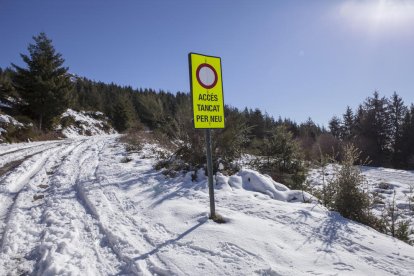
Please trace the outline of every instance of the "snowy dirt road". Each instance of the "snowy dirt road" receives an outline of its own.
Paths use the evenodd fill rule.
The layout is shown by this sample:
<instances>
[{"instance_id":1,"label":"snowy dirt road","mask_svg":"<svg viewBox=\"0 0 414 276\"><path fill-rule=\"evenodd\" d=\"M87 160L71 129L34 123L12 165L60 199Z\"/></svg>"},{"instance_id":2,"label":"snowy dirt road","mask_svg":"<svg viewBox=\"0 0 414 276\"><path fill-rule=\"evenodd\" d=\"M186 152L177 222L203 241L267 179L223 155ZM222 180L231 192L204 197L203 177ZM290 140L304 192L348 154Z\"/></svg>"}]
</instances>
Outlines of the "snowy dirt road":
<instances>
[{"instance_id":1,"label":"snowy dirt road","mask_svg":"<svg viewBox=\"0 0 414 276\"><path fill-rule=\"evenodd\" d=\"M216 224L208 220L208 193L205 175L200 173L196 182L192 182L190 173L172 179L153 169L155 146L147 145L139 153L127 153L115 136L97 136L89 138L38 143L0 145L0 168L5 168L0 176L0 275L253 275L410 275L414 269L414 248L359 224L349 221L314 204L292 203L276 200L267 194L260 193L227 184L251 178L245 172L243 176L222 177L216 192L217 211L229 221L224 224Z\"/></svg>"}]
</instances>

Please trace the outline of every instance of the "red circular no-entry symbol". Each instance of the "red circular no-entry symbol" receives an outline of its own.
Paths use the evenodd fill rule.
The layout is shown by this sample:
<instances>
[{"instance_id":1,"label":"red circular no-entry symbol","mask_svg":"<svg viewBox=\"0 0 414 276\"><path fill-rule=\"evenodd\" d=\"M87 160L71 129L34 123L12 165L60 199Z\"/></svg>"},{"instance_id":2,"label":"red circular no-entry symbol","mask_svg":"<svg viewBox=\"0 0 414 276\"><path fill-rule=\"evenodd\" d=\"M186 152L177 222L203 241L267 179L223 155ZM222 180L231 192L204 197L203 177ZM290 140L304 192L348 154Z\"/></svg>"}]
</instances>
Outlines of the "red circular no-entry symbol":
<instances>
[{"instance_id":1,"label":"red circular no-entry symbol","mask_svg":"<svg viewBox=\"0 0 414 276\"><path fill-rule=\"evenodd\" d=\"M202 87L206 89L211 89L216 85L218 80L218 76L216 71L210 64L204 63L199 65L196 71L196 74L197 80Z\"/></svg>"}]
</instances>

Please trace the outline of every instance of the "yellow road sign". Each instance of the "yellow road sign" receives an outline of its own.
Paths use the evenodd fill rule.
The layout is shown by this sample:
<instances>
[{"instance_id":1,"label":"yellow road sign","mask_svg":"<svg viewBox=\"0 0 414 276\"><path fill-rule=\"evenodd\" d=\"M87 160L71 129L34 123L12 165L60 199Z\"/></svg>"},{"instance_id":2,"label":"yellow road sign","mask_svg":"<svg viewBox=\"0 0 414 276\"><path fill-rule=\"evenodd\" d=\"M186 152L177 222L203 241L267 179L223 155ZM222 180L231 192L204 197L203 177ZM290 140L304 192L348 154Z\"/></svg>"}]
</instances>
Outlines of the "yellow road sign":
<instances>
[{"instance_id":1,"label":"yellow road sign","mask_svg":"<svg viewBox=\"0 0 414 276\"><path fill-rule=\"evenodd\" d=\"M193 107L193 113L194 127L204 129L224 128L224 102L222 84L221 61L219 57L208 56L194 53L190 53L189 56L190 82Z\"/></svg>"}]
</instances>

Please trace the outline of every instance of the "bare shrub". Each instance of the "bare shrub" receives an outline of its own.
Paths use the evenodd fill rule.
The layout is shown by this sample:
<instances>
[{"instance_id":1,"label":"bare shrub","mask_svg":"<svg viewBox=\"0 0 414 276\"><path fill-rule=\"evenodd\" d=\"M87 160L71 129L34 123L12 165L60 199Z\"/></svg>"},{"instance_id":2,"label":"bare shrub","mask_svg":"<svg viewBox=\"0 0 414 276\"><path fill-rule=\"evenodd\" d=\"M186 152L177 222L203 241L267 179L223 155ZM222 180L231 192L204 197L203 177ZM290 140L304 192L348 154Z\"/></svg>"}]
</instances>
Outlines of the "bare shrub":
<instances>
[{"instance_id":1,"label":"bare shrub","mask_svg":"<svg viewBox=\"0 0 414 276\"><path fill-rule=\"evenodd\" d=\"M332 135L333 134L326 133L328 134L321 134L321 135L317 137L315 144L313 144L312 149L312 160L316 160L320 159L321 156L328 156L337 160L338 160L341 145L340 144L340 140Z\"/></svg>"}]
</instances>

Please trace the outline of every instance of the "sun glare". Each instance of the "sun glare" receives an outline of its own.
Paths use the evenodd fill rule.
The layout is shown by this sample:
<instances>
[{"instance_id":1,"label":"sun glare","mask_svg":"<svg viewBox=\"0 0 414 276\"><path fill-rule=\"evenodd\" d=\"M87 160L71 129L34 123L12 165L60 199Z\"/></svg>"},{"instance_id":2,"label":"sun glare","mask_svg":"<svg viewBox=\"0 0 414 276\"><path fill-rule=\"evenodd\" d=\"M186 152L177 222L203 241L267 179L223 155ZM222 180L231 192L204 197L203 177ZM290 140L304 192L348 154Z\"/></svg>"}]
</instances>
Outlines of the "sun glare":
<instances>
[{"instance_id":1,"label":"sun glare","mask_svg":"<svg viewBox=\"0 0 414 276\"><path fill-rule=\"evenodd\" d=\"M363 1L347 1L340 5L340 15L346 19L352 25L359 28L368 27L372 30L380 31L378 30L400 30L413 27L414 21L414 1L398 0L367 0Z\"/></svg>"}]
</instances>

